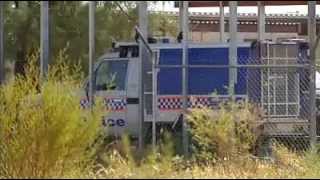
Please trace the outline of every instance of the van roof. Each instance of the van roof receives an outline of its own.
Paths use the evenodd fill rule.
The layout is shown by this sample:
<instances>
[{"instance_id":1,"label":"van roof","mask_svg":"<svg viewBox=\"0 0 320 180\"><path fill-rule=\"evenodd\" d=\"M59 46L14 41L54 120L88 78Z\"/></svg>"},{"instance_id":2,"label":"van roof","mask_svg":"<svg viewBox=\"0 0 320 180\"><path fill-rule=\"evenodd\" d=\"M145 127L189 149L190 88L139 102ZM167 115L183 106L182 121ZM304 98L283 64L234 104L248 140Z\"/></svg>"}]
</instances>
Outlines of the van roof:
<instances>
[{"instance_id":1,"label":"van roof","mask_svg":"<svg viewBox=\"0 0 320 180\"><path fill-rule=\"evenodd\" d=\"M224 48L229 47L229 43L200 43L190 42L188 45L189 48ZM160 43L158 44L150 44L150 47L155 50L160 49L173 49L182 48L182 44L180 43ZM251 45L251 43L249 42L240 42L236 44L239 46L237 47L250 47Z\"/></svg>"}]
</instances>

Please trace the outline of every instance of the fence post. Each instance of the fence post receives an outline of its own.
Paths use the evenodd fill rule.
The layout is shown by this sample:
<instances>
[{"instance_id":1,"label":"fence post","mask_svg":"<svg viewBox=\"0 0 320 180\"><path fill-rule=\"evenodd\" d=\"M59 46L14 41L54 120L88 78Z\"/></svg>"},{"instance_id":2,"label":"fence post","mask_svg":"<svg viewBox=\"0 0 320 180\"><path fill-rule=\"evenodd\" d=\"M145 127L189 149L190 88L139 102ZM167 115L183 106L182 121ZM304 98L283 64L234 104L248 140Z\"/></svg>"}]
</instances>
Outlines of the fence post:
<instances>
[{"instance_id":1,"label":"fence post","mask_svg":"<svg viewBox=\"0 0 320 180\"><path fill-rule=\"evenodd\" d=\"M265 30L265 7L263 3L263 1L258 1L258 39L259 41L263 41L264 40Z\"/></svg>"},{"instance_id":2,"label":"fence post","mask_svg":"<svg viewBox=\"0 0 320 180\"><path fill-rule=\"evenodd\" d=\"M4 11L4 1L0 1L0 84L3 84L5 79L5 70L4 53Z\"/></svg>"},{"instance_id":3,"label":"fence post","mask_svg":"<svg viewBox=\"0 0 320 180\"><path fill-rule=\"evenodd\" d=\"M187 127L186 116L188 105L188 67L187 69L188 63L188 45L189 27L188 8L189 2L187 1L183 1L183 19L182 24L183 28L182 53L182 66L183 64L182 73L182 84L183 104L183 121L182 136L184 154L187 156L189 152L188 149L189 144L188 137Z\"/></svg>"},{"instance_id":4,"label":"fence post","mask_svg":"<svg viewBox=\"0 0 320 180\"><path fill-rule=\"evenodd\" d=\"M94 102L94 84L93 86L94 80L93 74L94 69L93 68L94 64L95 52L95 1L90 1L89 4L89 94L89 102L91 110Z\"/></svg>"},{"instance_id":5,"label":"fence post","mask_svg":"<svg viewBox=\"0 0 320 180\"><path fill-rule=\"evenodd\" d=\"M145 106L144 105L144 93L145 91L144 86L145 82L144 73L145 69L144 68L145 62L147 59L147 53L146 48L141 39L141 37L139 43L140 64L140 71L139 75L140 81L139 102L140 103L139 114L139 133L138 146L139 152L142 152L143 146L143 136L144 128L143 130ZM140 0L138 9L139 11L139 29L140 29L143 36L147 39L148 35L148 20L147 5L147 1L141 1Z\"/></svg>"},{"instance_id":6,"label":"fence post","mask_svg":"<svg viewBox=\"0 0 320 180\"><path fill-rule=\"evenodd\" d=\"M40 78L41 84L47 77L48 69L48 65L50 56L49 45L49 1L41 1L41 31L40 40L41 38L40 45L41 46L40 53Z\"/></svg>"},{"instance_id":7,"label":"fence post","mask_svg":"<svg viewBox=\"0 0 320 180\"><path fill-rule=\"evenodd\" d=\"M315 102L316 97L315 76L315 52L316 32L316 1L308 1L308 32L309 40L310 60L310 110L310 142L312 150L314 150L317 141L316 126L316 100Z\"/></svg>"},{"instance_id":8,"label":"fence post","mask_svg":"<svg viewBox=\"0 0 320 180\"><path fill-rule=\"evenodd\" d=\"M224 8L223 1L219 1L219 5L220 19L220 42L223 43L225 42L225 36L224 38L225 30L225 26L224 21L225 23L224 18Z\"/></svg>"},{"instance_id":9,"label":"fence post","mask_svg":"<svg viewBox=\"0 0 320 180\"><path fill-rule=\"evenodd\" d=\"M179 1L179 32L183 32L183 21L182 23L183 19L183 1Z\"/></svg>"},{"instance_id":10,"label":"fence post","mask_svg":"<svg viewBox=\"0 0 320 180\"><path fill-rule=\"evenodd\" d=\"M229 17L229 30L230 34L229 51L229 65L233 67L230 67L229 70L229 95L231 95L233 101L234 99L235 101L235 84L237 81L237 68L232 68L237 65L237 1L229 1L230 16Z\"/></svg>"}]
</instances>

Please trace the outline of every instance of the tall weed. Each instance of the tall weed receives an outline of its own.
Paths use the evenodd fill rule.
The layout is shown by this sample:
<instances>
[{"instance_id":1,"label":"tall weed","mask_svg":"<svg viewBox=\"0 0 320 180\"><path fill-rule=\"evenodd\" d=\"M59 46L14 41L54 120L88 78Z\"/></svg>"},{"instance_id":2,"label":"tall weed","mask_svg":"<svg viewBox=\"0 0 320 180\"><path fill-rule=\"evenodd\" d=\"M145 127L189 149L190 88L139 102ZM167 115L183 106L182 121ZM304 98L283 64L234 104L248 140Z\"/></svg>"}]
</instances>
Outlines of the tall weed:
<instances>
[{"instance_id":1,"label":"tall weed","mask_svg":"<svg viewBox=\"0 0 320 180\"><path fill-rule=\"evenodd\" d=\"M201 108L191 109L187 117L190 127L193 145L193 152L194 156L198 161L207 162L214 162L219 159L226 159L240 155L247 155L254 146L259 134L258 127L260 126L259 121L259 115L254 112L254 107L247 103L243 102L233 103L228 102L220 105L220 107L216 109Z\"/></svg>"},{"instance_id":2,"label":"tall weed","mask_svg":"<svg viewBox=\"0 0 320 180\"><path fill-rule=\"evenodd\" d=\"M40 86L39 71L37 64L38 55L33 55L27 68L25 76L17 76L14 81L11 81L0 87L0 174L1 178L41 178L64 177L80 177L86 174L93 163L96 146L99 144L97 140L102 133L100 120L102 111L102 106L97 106L91 111L81 109L79 102L79 98L75 92L80 89L79 79L75 78L79 75L73 73L79 71L76 69L68 69L71 67L64 63L63 51L56 65L50 67L47 79Z\"/></svg>"}]
</instances>

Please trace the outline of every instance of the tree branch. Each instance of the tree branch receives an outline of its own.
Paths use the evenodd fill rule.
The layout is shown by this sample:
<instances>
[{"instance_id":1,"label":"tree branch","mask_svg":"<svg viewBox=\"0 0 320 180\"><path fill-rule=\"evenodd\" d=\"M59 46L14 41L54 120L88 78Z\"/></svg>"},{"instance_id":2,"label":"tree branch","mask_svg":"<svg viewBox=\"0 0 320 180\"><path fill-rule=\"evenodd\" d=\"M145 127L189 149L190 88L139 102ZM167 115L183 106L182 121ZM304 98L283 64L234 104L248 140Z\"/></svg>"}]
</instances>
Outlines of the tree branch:
<instances>
[{"instance_id":1,"label":"tree branch","mask_svg":"<svg viewBox=\"0 0 320 180\"><path fill-rule=\"evenodd\" d=\"M124 14L128 17L129 21L131 21L135 23L137 23L136 20L127 13L118 2L115 2L117 6L123 14Z\"/></svg>"}]
</instances>

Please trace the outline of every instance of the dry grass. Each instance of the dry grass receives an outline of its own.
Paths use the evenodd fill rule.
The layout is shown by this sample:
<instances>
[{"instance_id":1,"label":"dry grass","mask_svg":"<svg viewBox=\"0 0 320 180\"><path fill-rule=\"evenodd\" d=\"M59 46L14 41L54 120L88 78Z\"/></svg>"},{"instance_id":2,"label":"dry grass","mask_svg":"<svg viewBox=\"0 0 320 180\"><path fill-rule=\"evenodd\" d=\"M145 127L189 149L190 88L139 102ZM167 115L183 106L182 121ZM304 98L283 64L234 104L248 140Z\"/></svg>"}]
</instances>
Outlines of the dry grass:
<instances>
[{"instance_id":1,"label":"dry grass","mask_svg":"<svg viewBox=\"0 0 320 180\"><path fill-rule=\"evenodd\" d=\"M140 166L132 164L122 158L116 151L110 155L112 160L110 162L113 166L101 167L94 177L99 178L320 178L319 167L319 162L315 162L319 160L319 155L309 155L309 161L307 160L306 156L299 156L293 153L289 152L284 148L278 147L277 153L279 157L273 161L265 160L259 160L248 157L241 157L225 160L218 160L215 164L204 166L199 165L193 162L189 162L178 157L173 157L168 161L161 161L159 160L155 163L147 162ZM160 160L161 156L162 155L158 154ZM314 159L310 161L311 156Z\"/></svg>"}]
</instances>

